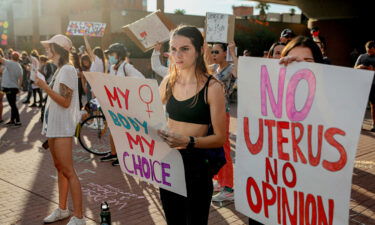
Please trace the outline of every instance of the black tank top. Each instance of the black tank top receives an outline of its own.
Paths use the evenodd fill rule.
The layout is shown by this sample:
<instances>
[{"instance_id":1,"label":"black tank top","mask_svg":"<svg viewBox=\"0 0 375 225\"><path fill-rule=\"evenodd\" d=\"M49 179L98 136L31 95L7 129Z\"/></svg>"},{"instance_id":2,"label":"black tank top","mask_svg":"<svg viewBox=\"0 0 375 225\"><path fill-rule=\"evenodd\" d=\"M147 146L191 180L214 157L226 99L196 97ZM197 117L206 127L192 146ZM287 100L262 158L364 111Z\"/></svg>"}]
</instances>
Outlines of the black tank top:
<instances>
[{"instance_id":1,"label":"black tank top","mask_svg":"<svg viewBox=\"0 0 375 225\"><path fill-rule=\"evenodd\" d=\"M173 97L173 92L166 105L166 110L170 119L177 121L198 124L207 124L207 125L211 123L209 103L208 105L207 100L207 94L209 82L212 77L209 75L207 81L202 89L194 96L186 100L179 101ZM193 105L194 98L198 95L196 104Z\"/></svg>"}]
</instances>

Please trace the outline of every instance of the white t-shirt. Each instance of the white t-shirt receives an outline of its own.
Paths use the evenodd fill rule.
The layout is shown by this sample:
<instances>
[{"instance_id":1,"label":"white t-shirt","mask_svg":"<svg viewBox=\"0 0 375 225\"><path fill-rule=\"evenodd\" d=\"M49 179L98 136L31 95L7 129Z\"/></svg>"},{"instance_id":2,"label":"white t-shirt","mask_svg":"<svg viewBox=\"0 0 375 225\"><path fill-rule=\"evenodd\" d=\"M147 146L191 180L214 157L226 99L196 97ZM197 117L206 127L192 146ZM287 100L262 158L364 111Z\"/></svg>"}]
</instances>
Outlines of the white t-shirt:
<instances>
[{"instance_id":1,"label":"white t-shirt","mask_svg":"<svg viewBox=\"0 0 375 225\"><path fill-rule=\"evenodd\" d=\"M30 56L31 61L30 72L30 80L34 82L36 77L38 73L39 67L39 62L37 58L33 56ZM34 84L32 84L32 89L36 89L40 87Z\"/></svg>"},{"instance_id":2,"label":"white t-shirt","mask_svg":"<svg viewBox=\"0 0 375 225\"><path fill-rule=\"evenodd\" d=\"M94 61L92 63L90 68L90 72L99 72L103 73L104 71L104 67L103 62L99 57L95 55Z\"/></svg>"},{"instance_id":3,"label":"white t-shirt","mask_svg":"<svg viewBox=\"0 0 375 225\"><path fill-rule=\"evenodd\" d=\"M71 102L68 108L65 108L59 105L50 98L48 98L45 111L44 118L42 133L43 134L50 138L53 137L70 137L74 136L77 123L79 122L80 116L79 104L78 95L78 78L76 70L73 66L67 64L57 70L55 75L51 82L55 81L52 88L54 92L60 93L60 84L64 84L73 91Z\"/></svg>"},{"instance_id":4,"label":"white t-shirt","mask_svg":"<svg viewBox=\"0 0 375 225\"><path fill-rule=\"evenodd\" d=\"M119 65L117 72L114 68L114 66L113 64L110 68L110 74L114 75L123 76L125 77L125 74L126 72L126 77L132 77L145 78L144 75L135 68L134 67L134 66L124 61L120 66ZM124 67L125 65L125 69ZM125 71L125 73L123 72Z\"/></svg>"}]
</instances>

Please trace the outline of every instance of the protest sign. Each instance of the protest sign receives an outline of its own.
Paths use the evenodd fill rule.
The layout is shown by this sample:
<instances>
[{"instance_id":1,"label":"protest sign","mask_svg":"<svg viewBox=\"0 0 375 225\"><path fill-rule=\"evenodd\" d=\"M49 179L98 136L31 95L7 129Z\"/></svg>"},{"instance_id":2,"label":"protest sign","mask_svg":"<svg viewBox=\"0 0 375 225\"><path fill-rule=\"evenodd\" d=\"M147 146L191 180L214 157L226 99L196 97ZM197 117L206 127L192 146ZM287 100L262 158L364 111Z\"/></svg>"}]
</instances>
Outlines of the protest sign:
<instances>
[{"instance_id":1,"label":"protest sign","mask_svg":"<svg viewBox=\"0 0 375 225\"><path fill-rule=\"evenodd\" d=\"M157 11L135 22L123 27L124 31L128 35L130 39L132 39L141 50L145 52L149 50L154 47L156 43L160 42L161 43L169 40L170 32L176 26L166 18L162 12Z\"/></svg>"},{"instance_id":2,"label":"protest sign","mask_svg":"<svg viewBox=\"0 0 375 225\"><path fill-rule=\"evenodd\" d=\"M0 21L0 45L4 45L4 46L8 44L8 40L9 30L8 32L9 25L8 21Z\"/></svg>"},{"instance_id":3,"label":"protest sign","mask_svg":"<svg viewBox=\"0 0 375 225\"><path fill-rule=\"evenodd\" d=\"M234 39L234 30L235 18L233 15L216 13L211 13L207 12L206 15L205 38L206 42L217 42L228 43Z\"/></svg>"},{"instance_id":4,"label":"protest sign","mask_svg":"<svg viewBox=\"0 0 375 225\"><path fill-rule=\"evenodd\" d=\"M235 174L235 204L238 211L264 224L290 224L297 225L308 224L341 225L348 224L352 174L356 150L369 93L373 72L307 62L293 63L285 67L278 64L278 60L248 57L240 57L238 72L238 123Z\"/></svg>"},{"instance_id":5,"label":"protest sign","mask_svg":"<svg viewBox=\"0 0 375 225\"><path fill-rule=\"evenodd\" d=\"M84 35L96 37L103 37L106 26L106 24L104 23L94 22L74 21L70 21L67 30L66 34L69 35L73 35L82 36Z\"/></svg>"},{"instance_id":6,"label":"protest sign","mask_svg":"<svg viewBox=\"0 0 375 225\"><path fill-rule=\"evenodd\" d=\"M186 188L184 170L184 165L180 154L178 150L172 149L157 135L157 130L166 128L166 118L160 98L156 80L151 79L127 78L95 72L85 72L84 74L100 104L111 132L115 145L121 169L124 173L140 178L140 179L165 189L181 195L186 196Z\"/></svg>"}]
</instances>

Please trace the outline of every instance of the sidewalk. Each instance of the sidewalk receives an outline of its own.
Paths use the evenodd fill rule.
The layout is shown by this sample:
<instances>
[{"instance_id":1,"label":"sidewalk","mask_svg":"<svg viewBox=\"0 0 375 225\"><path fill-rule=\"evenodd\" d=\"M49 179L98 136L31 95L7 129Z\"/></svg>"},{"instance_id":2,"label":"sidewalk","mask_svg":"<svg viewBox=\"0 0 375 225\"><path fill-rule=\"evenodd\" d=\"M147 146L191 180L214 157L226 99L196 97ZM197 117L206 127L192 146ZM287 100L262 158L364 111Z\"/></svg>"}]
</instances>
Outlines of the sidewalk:
<instances>
[{"instance_id":1,"label":"sidewalk","mask_svg":"<svg viewBox=\"0 0 375 225\"><path fill-rule=\"evenodd\" d=\"M0 225L7 225L14 224L21 225L27 225L42 224L42 219L56 208L58 200L56 173L49 152L40 148L44 138L40 135L41 125L39 121L40 115L40 109L27 107L20 103L21 120L24 124L19 128L7 128L0 125ZM83 150L79 145L74 145L74 155L75 167L82 183L85 215L87 219L87 224L100 224L100 202L107 201L110 205L113 224L166 224L159 198L158 189L152 186L126 175L121 172L119 167L114 167L109 163L99 163L99 158L92 155ZM353 177L352 200L350 204L351 224L362 224L371 225L375 224L375 134L363 130L361 135ZM209 224L247 224L247 218L235 210L233 203L229 202L222 205L212 205L211 210ZM235 146L235 119L234 115L231 119L232 146ZM4 97L4 118L6 122L10 115L10 109ZM364 125L365 130L369 128L369 121L365 120ZM66 224L68 220L53 224Z\"/></svg>"}]
</instances>

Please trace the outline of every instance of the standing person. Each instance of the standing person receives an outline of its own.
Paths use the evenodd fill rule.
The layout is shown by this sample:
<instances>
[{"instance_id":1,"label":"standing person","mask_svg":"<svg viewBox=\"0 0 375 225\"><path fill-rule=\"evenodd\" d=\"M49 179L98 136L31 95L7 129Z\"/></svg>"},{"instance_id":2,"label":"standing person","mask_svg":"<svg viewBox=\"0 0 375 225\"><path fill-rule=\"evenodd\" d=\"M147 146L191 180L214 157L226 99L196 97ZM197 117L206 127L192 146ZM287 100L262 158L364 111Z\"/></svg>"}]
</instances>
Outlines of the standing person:
<instances>
[{"instance_id":1,"label":"standing person","mask_svg":"<svg viewBox=\"0 0 375 225\"><path fill-rule=\"evenodd\" d=\"M366 53L359 56L355 64L354 68L358 69L362 69L375 71L375 42L373 41L368 41L365 46L366 50ZM373 123L373 128L372 126L371 132L375 132L375 79L373 79L369 97L369 101L371 106L371 111Z\"/></svg>"},{"instance_id":2,"label":"standing person","mask_svg":"<svg viewBox=\"0 0 375 225\"><path fill-rule=\"evenodd\" d=\"M162 82L160 86L160 93L163 104L166 104L166 110L169 118L167 123L168 131L159 131L159 134L171 148L175 148L181 155L184 163L187 194L187 198L164 189L160 188L160 196L165 214L166 220L169 225L181 224L190 225L207 225L213 190L212 175L205 153L207 149L222 147L225 141L225 119L225 99L223 85L208 73L204 61L203 48L204 40L202 34L196 27L188 26L180 26L172 32L170 43L170 58L171 62L169 74ZM210 124L213 131L208 134Z\"/></svg>"},{"instance_id":3,"label":"standing person","mask_svg":"<svg viewBox=\"0 0 375 225\"><path fill-rule=\"evenodd\" d=\"M162 65L160 61L160 57L162 44L161 43L157 43L154 48L153 53L152 51L151 62L151 67L153 71L159 75L159 76L164 77L168 74L168 67Z\"/></svg>"},{"instance_id":4,"label":"standing person","mask_svg":"<svg viewBox=\"0 0 375 225\"><path fill-rule=\"evenodd\" d=\"M109 56L110 67L109 72L110 74L123 77L129 77L144 78L144 75L135 68L130 64L126 62L128 53L126 48L123 44L117 43L113 43L115 44L110 45L108 50L105 51ZM119 164L115 147L112 135L110 135L110 139L111 153L109 153L105 156L100 159L102 162L109 161L113 161L112 164L114 166L118 166Z\"/></svg>"},{"instance_id":5,"label":"standing person","mask_svg":"<svg viewBox=\"0 0 375 225\"><path fill-rule=\"evenodd\" d=\"M251 52L247 49L246 48L243 52L243 56L250 57L251 56Z\"/></svg>"},{"instance_id":6,"label":"standing person","mask_svg":"<svg viewBox=\"0 0 375 225\"><path fill-rule=\"evenodd\" d=\"M288 28L287 28L283 30L280 35L279 42L286 44L288 44L295 36L294 32L292 30Z\"/></svg>"},{"instance_id":7,"label":"standing person","mask_svg":"<svg viewBox=\"0 0 375 225\"><path fill-rule=\"evenodd\" d=\"M234 41L228 44L222 43L218 43L214 44L211 53L214 64L212 65L214 74L214 76L224 84L226 101L225 107L226 111L226 118L225 122L226 126L226 133L224 147L225 156L226 160L226 164L221 169L218 174L218 175L214 177L215 180L214 185L215 191L221 191L212 197L212 201L218 202L227 201L234 201L233 184L233 164L232 159L230 154L231 150L229 136L230 112L230 96L233 91L234 83L237 77L236 72L237 58L235 52L235 46ZM230 63L226 61L227 55L227 48L235 63Z\"/></svg>"},{"instance_id":8,"label":"standing person","mask_svg":"<svg viewBox=\"0 0 375 225\"><path fill-rule=\"evenodd\" d=\"M50 223L67 218L70 214L67 204L68 191L71 192L74 207L73 216L67 225L82 225L86 224L82 210L82 196L81 185L73 166L72 152L73 144L73 138L76 126L80 118L80 112L78 98L78 86L77 73L75 69L69 62L70 50L72 46L72 42L68 37L59 34L54 36L49 40L40 42L46 47L47 56L59 67L52 79L50 86L45 82L37 77L35 83L43 89L47 93L48 97L45 110L42 134L46 135L48 139L48 143L54 163L58 173L59 207L43 220L46 223Z\"/></svg>"},{"instance_id":9,"label":"standing person","mask_svg":"<svg viewBox=\"0 0 375 225\"><path fill-rule=\"evenodd\" d=\"M82 77L83 75L81 67L80 57L75 49L71 51L72 57L73 65L75 68L77 72L78 76L78 83L79 101L80 109L82 109L83 105L82 100L82 96L83 98L84 92L82 82L83 78Z\"/></svg>"},{"instance_id":10,"label":"standing person","mask_svg":"<svg viewBox=\"0 0 375 225\"><path fill-rule=\"evenodd\" d=\"M18 93L22 83L22 67L18 62L20 57L18 52L12 50L12 57L11 55L12 60L8 60L0 56L0 62L4 67L2 79L1 84L2 90L6 95L8 101L11 108L11 118L9 122L4 125L17 127L21 126L20 117L16 102Z\"/></svg>"},{"instance_id":11,"label":"standing person","mask_svg":"<svg viewBox=\"0 0 375 225\"><path fill-rule=\"evenodd\" d=\"M81 72L79 76L80 76L81 80L82 87L84 92L86 95L87 102L88 102L92 99L91 90L89 91L88 83L82 73L86 71L89 72L92 64L92 62L90 58L87 54L82 54L80 58L80 63Z\"/></svg>"},{"instance_id":12,"label":"standing person","mask_svg":"<svg viewBox=\"0 0 375 225\"><path fill-rule=\"evenodd\" d=\"M39 87L40 86L35 85L35 80L38 75L39 70L40 66L39 59L39 52L38 54L37 50L33 50L30 55L31 62L30 69L30 78L33 95L34 102L33 103L30 107L36 107L37 105L36 96L37 92L39 96L39 103L38 107L42 107L43 102L42 91Z\"/></svg>"},{"instance_id":13,"label":"standing person","mask_svg":"<svg viewBox=\"0 0 375 225\"><path fill-rule=\"evenodd\" d=\"M25 51L24 50L21 54L21 57L20 61L19 61L22 67L23 71L22 89L24 91L29 91L29 70L30 60L27 52ZM29 103L28 101L27 105Z\"/></svg>"}]
</instances>

